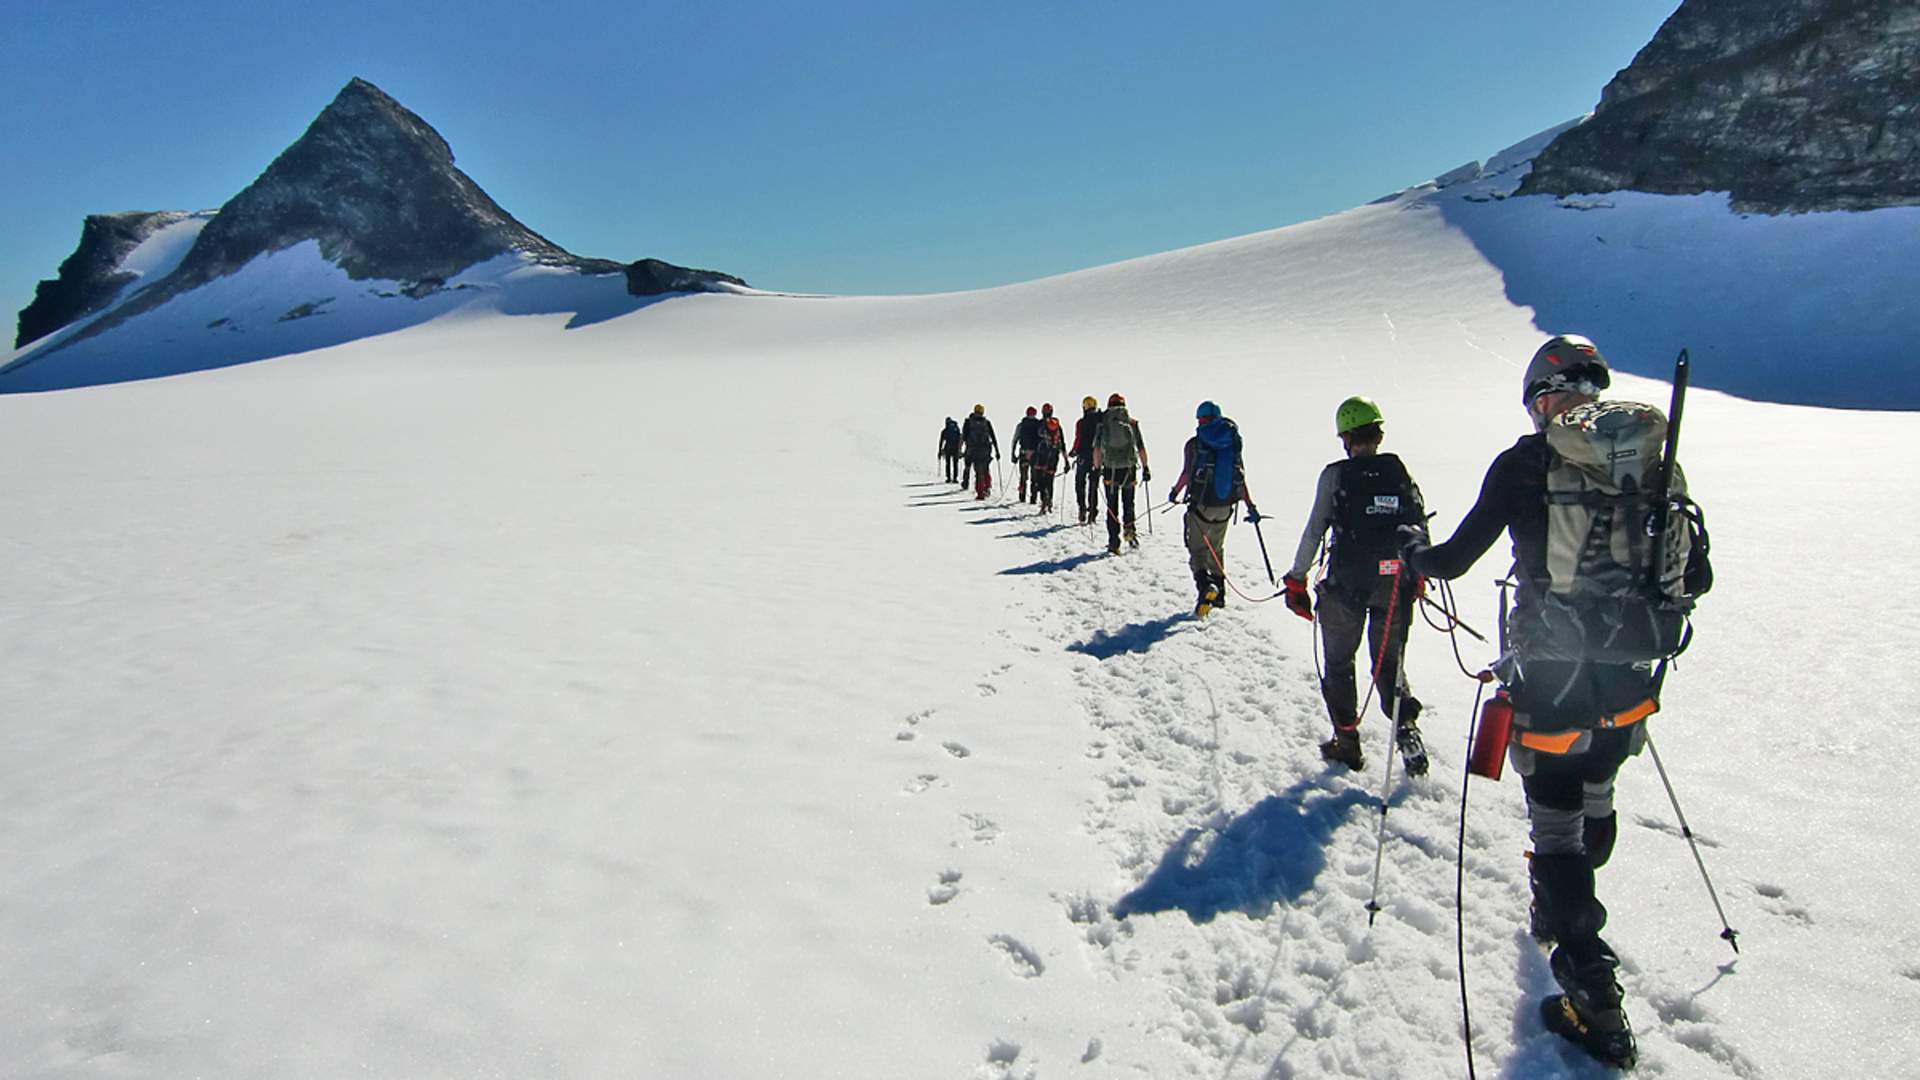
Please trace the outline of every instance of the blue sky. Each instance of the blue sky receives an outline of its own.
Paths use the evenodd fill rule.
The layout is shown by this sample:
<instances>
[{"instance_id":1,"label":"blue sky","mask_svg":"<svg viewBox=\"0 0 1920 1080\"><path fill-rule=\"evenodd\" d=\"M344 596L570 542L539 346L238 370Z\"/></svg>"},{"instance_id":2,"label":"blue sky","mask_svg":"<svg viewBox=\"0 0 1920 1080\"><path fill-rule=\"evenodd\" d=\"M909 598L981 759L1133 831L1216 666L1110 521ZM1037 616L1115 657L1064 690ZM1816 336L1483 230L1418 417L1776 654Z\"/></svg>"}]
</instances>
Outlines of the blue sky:
<instances>
[{"instance_id":1,"label":"blue sky","mask_svg":"<svg viewBox=\"0 0 1920 1080\"><path fill-rule=\"evenodd\" d=\"M368 78L435 126L453 146L458 164L521 221L579 254L629 260L647 256L739 274L761 288L845 293L929 292L1009 283L1308 220L1410 185L1592 109L1603 86L1650 38L1678 0L1315 3L996 2L610 3L266 3L1 0L9 48L0 76L0 138L10 166L0 173L0 304L16 312L73 248L87 212L214 208L252 181L353 75Z\"/></svg>"}]
</instances>

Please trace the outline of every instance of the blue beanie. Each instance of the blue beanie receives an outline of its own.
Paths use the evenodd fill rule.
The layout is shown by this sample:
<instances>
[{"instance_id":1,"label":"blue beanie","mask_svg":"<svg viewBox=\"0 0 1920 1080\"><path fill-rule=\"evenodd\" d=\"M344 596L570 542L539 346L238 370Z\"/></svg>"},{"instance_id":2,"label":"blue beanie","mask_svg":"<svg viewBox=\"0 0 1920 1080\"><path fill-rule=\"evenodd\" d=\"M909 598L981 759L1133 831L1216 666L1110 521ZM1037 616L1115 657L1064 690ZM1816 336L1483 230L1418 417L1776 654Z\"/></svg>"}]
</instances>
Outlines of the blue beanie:
<instances>
[{"instance_id":1,"label":"blue beanie","mask_svg":"<svg viewBox=\"0 0 1920 1080\"><path fill-rule=\"evenodd\" d=\"M1209 400L1201 402L1196 411L1196 418L1205 418L1216 419L1221 416L1221 409L1213 402Z\"/></svg>"}]
</instances>

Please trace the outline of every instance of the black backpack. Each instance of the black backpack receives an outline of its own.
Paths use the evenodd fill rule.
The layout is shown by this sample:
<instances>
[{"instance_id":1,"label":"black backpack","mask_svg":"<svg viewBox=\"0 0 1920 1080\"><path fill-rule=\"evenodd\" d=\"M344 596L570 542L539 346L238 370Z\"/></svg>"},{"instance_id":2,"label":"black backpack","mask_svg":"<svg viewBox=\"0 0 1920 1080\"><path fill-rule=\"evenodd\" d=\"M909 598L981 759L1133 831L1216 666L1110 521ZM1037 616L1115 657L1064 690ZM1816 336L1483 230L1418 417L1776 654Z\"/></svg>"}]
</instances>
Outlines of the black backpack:
<instances>
[{"instance_id":1,"label":"black backpack","mask_svg":"<svg viewBox=\"0 0 1920 1080\"><path fill-rule=\"evenodd\" d=\"M1370 606L1385 606L1392 596L1392 585L1399 571L1399 553L1404 540L1400 532L1402 526L1424 524L1424 509L1410 476L1401 460L1392 453L1376 453L1339 462L1340 478L1336 494L1329 579L1355 599L1363 599Z\"/></svg>"}]
</instances>

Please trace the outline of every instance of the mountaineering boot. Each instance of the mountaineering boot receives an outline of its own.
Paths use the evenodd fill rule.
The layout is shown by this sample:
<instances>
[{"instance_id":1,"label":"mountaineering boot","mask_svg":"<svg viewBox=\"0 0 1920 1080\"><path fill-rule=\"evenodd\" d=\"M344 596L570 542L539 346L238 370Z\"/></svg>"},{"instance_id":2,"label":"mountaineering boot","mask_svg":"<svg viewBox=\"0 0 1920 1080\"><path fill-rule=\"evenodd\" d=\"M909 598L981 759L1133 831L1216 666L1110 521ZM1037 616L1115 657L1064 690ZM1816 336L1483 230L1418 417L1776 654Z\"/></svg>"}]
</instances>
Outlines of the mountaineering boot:
<instances>
[{"instance_id":1,"label":"mountaineering boot","mask_svg":"<svg viewBox=\"0 0 1920 1080\"><path fill-rule=\"evenodd\" d=\"M1194 614L1198 617L1205 617L1214 606L1218 604L1218 590L1209 582L1202 584L1199 588L1199 596Z\"/></svg>"},{"instance_id":2,"label":"mountaineering boot","mask_svg":"<svg viewBox=\"0 0 1920 1080\"><path fill-rule=\"evenodd\" d=\"M1139 544L1136 533L1132 527L1128 526L1125 531L1125 539L1130 548L1138 548Z\"/></svg>"},{"instance_id":3,"label":"mountaineering boot","mask_svg":"<svg viewBox=\"0 0 1920 1080\"><path fill-rule=\"evenodd\" d=\"M1118 539L1113 539L1109 541L1108 549L1108 553L1115 556L1119 555L1121 551L1120 543Z\"/></svg>"},{"instance_id":4,"label":"mountaineering boot","mask_svg":"<svg viewBox=\"0 0 1920 1080\"><path fill-rule=\"evenodd\" d=\"M1533 936L1542 943L1557 941L1564 943L1596 942L1607 918L1606 909L1594 894L1594 870L1584 852L1541 854L1531 855L1529 874L1533 900L1529 927Z\"/></svg>"},{"instance_id":5,"label":"mountaineering boot","mask_svg":"<svg viewBox=\"0 0 1920 1080\"><path fill-rule=\"evenodd\" d=\"M1543 905L1542 888L1538 874L1533 864L1534 853L1530 851L1526 853L1530 890L1529 919L1529 935L1541 946L1551 946L1557 935L1550 916Z\"/></svg>"},{"instance_id":6,"label":"mountaineering boot","mask_svg":"<svg viewBox=\"0 0 1920 1080\"><path fill-rule=\"evenodd\" d=\"M1399 725L1396 734L1396 745L1401 754L1407 775L1413 777L1425 775L1429 766L1429 761L1417 723L1423 708L1419 701L1403 691L1398 703Z\"/></svg>"},{"instance_id":7,"label":"mountaineering boot","mask_svg":"<svg viewBox=\"0 0 1920 1080\"><path fill-rule=\"evenodd\" d=\"M1403 760L1406 774L1410 777L1425 776L1429 767L1429 760L1418 727L1410 721L1403 721L1397 733L1396 743Z\"/></svg>"},{"instance_id":8,"label":"mountaineering boot","mask_svg":"<svg viewBox=\"0 0 1920 1080\"><path fill-rule=\"evenodd\" d=\"M1364 769L1365 763L1356 727L1352 729L1337 729L1334 738L1320 744L1321 753L1327 761L1345 765L1351 770L1359 771Z\"/></svg>"},{"instance_id":9,"label":"mountaineering boot","mask_svg":"<svg viewBox=\"0 0 1920 1080\"><path fill-rule=\"evenodd\" d=\"M1575 1043L1596 1060L1619 1069L1632 1069L1637 1057L1636 1045L1622 1003L1622 991L1615 977L1618 961L1612 950L1596 935L1578 947L1566 943L1555 950L1549 963L1553 974L1565 993L1546 998L1541 1005L1542 1020L1547 1029Z\"/></svg>"},{"instance_id":10,"label":"mountaineering boot","mask_svg":"<svg viewBox=\"0 0 1920 1080\"><path fill-rule=\"evenodd\" d=\"M1213 579L1216 596L1213 606L1217 609L1226 607L1227 602L1227 591L1225 579L1216 575Z\"/></svg>"}]
</instances>

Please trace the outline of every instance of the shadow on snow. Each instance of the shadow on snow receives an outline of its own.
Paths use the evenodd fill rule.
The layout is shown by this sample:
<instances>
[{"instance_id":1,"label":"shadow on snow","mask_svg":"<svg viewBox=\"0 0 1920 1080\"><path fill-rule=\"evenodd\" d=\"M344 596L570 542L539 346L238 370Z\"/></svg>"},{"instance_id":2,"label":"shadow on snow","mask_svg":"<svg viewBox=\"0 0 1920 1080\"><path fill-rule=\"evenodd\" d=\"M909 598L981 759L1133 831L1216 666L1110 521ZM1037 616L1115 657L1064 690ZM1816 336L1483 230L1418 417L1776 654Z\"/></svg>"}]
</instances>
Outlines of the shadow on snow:
<instances>
[{"instance_id":1,"label":"shadow on snow","mask_svg":"<svg viewBox=\"0 0 1920 1080\"><path fill-rule=\"evenodd\" d=\"M1006 569L999 572L1003 576L1055 573L1072 570L1080 566L1105 556L1095 553L1084 553L1062 558L1038 562Z\"/></svg>"},{"instance_id":2,"label":"shadow on snow","mask_svg":"<svg viewBox=\"0 0 1920 1080\"><path fill-rule=\"evenodd\" d=\"M997 539L1024 538L1036 538L1043 537L1068 528L1064 523L1055 522L1044 526L1023 531L1000 534Z\"/></svg>"},{"instance_id":3,"label":"shadow on snow","mask_svg":"<svg viewBox=\"0 0 1920 1080\"><path fill-rule=\"evenodd\" d=\"M1356 808L1378 801L1364 789L1350 785L1336 793L1320 787L1325 778L1319 773L1301 779L1284 792L1266 798L1217 830L1191 828L1176 840L1147 879L1113 905L1115 917L1180 910L1201 925L1223 913L1237 911L1256 918L1266 916L1276 901L1292 902L1310 891L1326 862L1325 844Z\"/></svg>"},{"instance_id":4,"label":"shadow on snow","mask_svg":"<svg viewBox=\"0 0 1920 1080\"><path fill-rule=\"evenodd\" d=\"M1176 631L1181 624L1195 621L1190 613L1183 612L1158 619L1129 625L1112 632L1097 630L1087 641L1070 644L1067 650L1086 654L1102 660L1128 652L1144 652ZM1088 554L1063 561L1077 565L1082 562L1104 557L1098 554Z\"/></svg>"}]
</instances>

